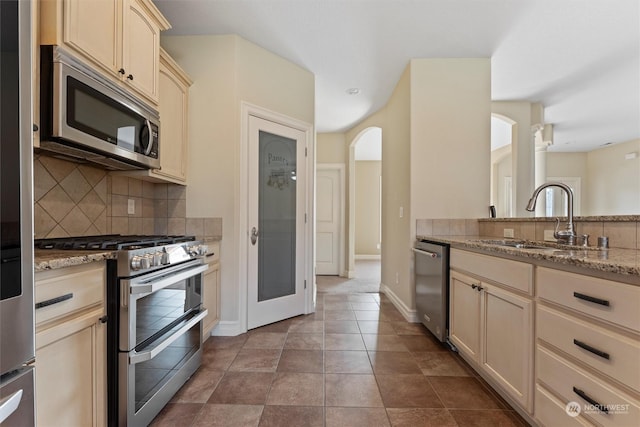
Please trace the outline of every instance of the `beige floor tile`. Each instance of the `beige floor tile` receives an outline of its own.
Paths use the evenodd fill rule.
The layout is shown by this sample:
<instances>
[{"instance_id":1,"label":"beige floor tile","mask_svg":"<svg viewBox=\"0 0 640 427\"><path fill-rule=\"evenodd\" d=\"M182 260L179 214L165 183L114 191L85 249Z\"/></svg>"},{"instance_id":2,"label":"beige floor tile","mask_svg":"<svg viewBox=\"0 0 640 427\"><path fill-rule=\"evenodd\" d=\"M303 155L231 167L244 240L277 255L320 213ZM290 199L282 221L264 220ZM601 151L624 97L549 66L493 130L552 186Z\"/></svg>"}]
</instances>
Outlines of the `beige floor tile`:
<instances>
[{"instance_id":1,"label":"beige floor tile","mask_svg":"<svg viewBox=\"0 0 640 427\"><path fill-rule=\"evenodd\" d=\"M205 404L203 408L199 412L198 416L191 427L249 427L258 426L261 415L264 407L260 405L237 405Z\"/></svg>"},{"instance_id":2,"label":"beige floor tile","mask_svg":"<svg viewBox=\"0 0 640 427\"><path fill-rule=\"evenodd\" d=\"M325 373L342 373L365 374L371 374L373 373L367 352L365 351L324 351Z\"/></svg>"},{"instance_id":3,"label":"beige floor tile","mask_svg":"<svg viewBox=\"0 0 640 427\"><path fill-rule=\"evenodd\" d=\"M385 407L399 408L408 407L431 408L443 408L444 406L427 380L422 374L394 374L392 375L376 375L377 380Z\"/></svg>"},{"instance_id":4,"label":"beige floor tile","mask_svg":"<svg viewBox=\"0 0 640 427\"><path fill-rule=\"evenodd\" d=\"M249 348L256 349L282 349L284 345L286 338L286 333L274 332L257 332L249 335L247 340L242 348L249 349Z\"/></svg>"},{"instance_id":5,"label":"beige floor tile","mask_svg":"<svg viewBox=\"0 0 640 427\"><path fill-rule=\"evenodd\" d=\"M325 350L365 350L365 346L360 334L330 334L326 333L325 336Z\"/></svg>"},{"instance_id":6,"label":"beige floor tile","mask_svg":"<svg viewBox=\"0 0 640 427\"><path fill-rule=\"evenodd\" d=\"M324 347L324 338L323 334L289 333L285 342L284 348L287 349L310 350L322 350Z\"/></svg>"},{"instance_id":7,"label":"beige floor tile","mask_svg":"<svg viewBox=\"0 0 640 427\"><path fill-rule=\"evenodd\" d=\"M298 372L319 373L323 373L323 352L320 350L292 350L284 349L281 355L277 369L278 372Z\"/></svg>"},{"instance_id":8,"label":"beige floor tile","mask_svg":"<svg viewBox=\"0 0 640 427\"><path fill-rule=\"evenodd\" d=\"M460 427L447 409L418 408L387 408L387 412L392 425L396 427Z\"/></svg>"},{"instance_id":9,"label":"beige floor tile","mask_svg":"<svg viewBox=\"0 0 640 427\"><path fill-rule=\"evenodd\" d=\"M153 427L190 427L197 416L199 412L204 405L199 403L168 403L149 425Z\"/></svg>"},{"instance_id":10,"label":"beige floor tile","mask_svg":"<svg viewBox=\"0 0 640 427\"><path fill-rule=\"evenodd\" d=\"M414 352L413 355L424 375L431 376L470 376L469 372L457 361L455 357L448 352L442 351L437 351L435 352Z\"/></svg>"},{"instance_id":11,"label":"beige floor tile","mask_svg":"<svg viewBox=\"0 0 640 427\"><path fill-rule=\"evenodd\" d=\"M324 406L324 401L323 374L307 373L279 372L276 377L273 383L267 399L267 405L304 406Z\"/></svg>"},{"instance_id":12,"label":"beige floor tile","mask_svg":"<svg viewBox=\"0 0 640 427\"><path fill-rule=\"evenodd\" d=\"M408 352L393 352L381 351L379 352L368 352L372 367L376 375L383 374L423 374L412 355Z\"/></svg>"},{"instance_id":13,"label":"beige floor tile","mask_svg":"<svg viewBox=\"0 0 640 427\"><path fill-rule=\"evenodd\" d=\"M449 411L459 426L480 427L492 427L496 426L503 427L522 427L526 426L520 418L511 411L497 410L452 410Z\"/></svg>"},{"instance_id":14,"label":"beige floor tile","mask_svg":"<svg viewBox=\"0 0 640 427\"><path fill-rule=\"evenodd\" d=\"M224 375L224 371L204 369L199 369L183 386L172 399L171 402L176 403L205 403L209 398L218 384L220 380Z\"/></svg>"},{"instance_id":15,"label":"beige floor tile","mask_svg":"<svg viewBox=\"0 0 640 427\"><path fill-rule=\"evenodd\" d=\"M386 412L384 408L356 408L334 407L327 407L325 416L326 420L326 427L386 427L390 426L389 420Z\"/></svg>"},{"instance_id":16,"label":"beige floor tile","mask_svg":"<svg viewBox=\"0 0 640 427\"><path fill-rule=\"evenodd\" d=\"M208 403L225 404L262 405L266 402L266 398L275 377L275 373L249 372L227 372L221 380L209 398Z\"/></svg>"},{"instance_id":17,"label":"beige floor tile","mask_svg":"<svg viewBox=\"0 0 640 427\"><path fill-rule=\"evenodd\" d=\"M281 350L271 349L242 349L229 367L229 371L248 371L271 372L275 372L278 362L280 356Z\"/></svg>"},{"instance_id":18,"label":"beige floor tile","mask_svg":"<svg viewBox=\"0 0 640 427\"><path fill-rule=\"evenodd\" d=\"M500 409L498 401L482 386L478 380L472 377L426 377L447 409Z\"/></svg>"},{"instance_id":19,"label":"beige floor tile","mask_svg":"<svg viewBox=\"0 0 640 427\"><path fill-rule=\"evenodd\" d=\"M395 335L362 334L363 339L367 350L370 351L408 351L407 347L406 347L399 336Z\"/></svg>"},{"instance_id":20,"label":"beige floor tile","mask_svg":"<svg viewBox=\"0 0 640 427\"><path fill-rule=\"evenodd\" d=\"M261 418L259 426L264 427L299 426L310 427L324 427L324 407L286 406L265 406Z\"/></svg>"},{"instance_id":21,"label":"beige floor tile","mask_svg":"<svg viewBox=\"0 0 640 427\"><path fill-rule=\"evenodd\" d=\"M360 330L358 324L355 320L331 321L327 320L325 323L325 333L340 333L359 334Z\"/></svg>"},{"instance_id":22,"label":"beige floor tile","mask_svg":"<svg viewBox=\"0 0 640 427\"><path fill-rule=\"evenodd\" d=\"M383 407L382 399L374 376L361 374L325 374L325 382L326 406L357 407Z\"/></svg>"}]
</instances>

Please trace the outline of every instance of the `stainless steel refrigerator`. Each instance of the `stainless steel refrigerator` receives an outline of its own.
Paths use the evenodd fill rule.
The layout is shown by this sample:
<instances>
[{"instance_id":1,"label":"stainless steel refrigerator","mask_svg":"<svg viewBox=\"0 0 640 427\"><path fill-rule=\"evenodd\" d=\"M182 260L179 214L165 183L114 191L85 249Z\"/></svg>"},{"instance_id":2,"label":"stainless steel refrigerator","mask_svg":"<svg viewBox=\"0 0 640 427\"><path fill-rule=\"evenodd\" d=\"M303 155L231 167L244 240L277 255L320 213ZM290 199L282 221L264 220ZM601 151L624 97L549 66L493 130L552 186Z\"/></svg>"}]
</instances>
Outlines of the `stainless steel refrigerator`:
<instances>
[{"instance_id":1,"label":"stainless steel refrigerator","mask_svg":"<svg viewBox=\"0 0 640 427\"><path fill-rule=\"evenodd\" d=\"M32 128L31 13L31 0L0 0L0 202L1 229L0 238L1 259L0 272L0 427L15 426L26 427L35 425L34 390L35 353L34 334L33 232Z\"/></svg>"}]
</instances>

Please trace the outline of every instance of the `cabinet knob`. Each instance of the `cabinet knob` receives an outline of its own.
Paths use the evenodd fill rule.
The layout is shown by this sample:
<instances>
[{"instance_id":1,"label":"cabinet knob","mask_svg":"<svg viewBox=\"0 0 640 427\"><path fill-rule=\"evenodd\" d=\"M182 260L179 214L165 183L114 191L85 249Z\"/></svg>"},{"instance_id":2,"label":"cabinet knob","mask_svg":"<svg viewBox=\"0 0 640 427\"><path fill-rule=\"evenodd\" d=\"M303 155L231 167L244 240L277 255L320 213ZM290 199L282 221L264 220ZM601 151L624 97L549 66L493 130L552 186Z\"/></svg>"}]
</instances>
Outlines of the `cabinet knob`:
<instances>
[{"instance_id":1,"label":"cabinet knob","mask_svg":"<svg viewBox=\"0 0 640 427\"><path fill-rule=\"evenodd\" d=\"M99 319L100 322L102 323L106 323L108 320L108 316L104 315L106 316L104 316L100 318Z\"/></svg>"},{"instance_id":2,"label":"cabinet knob","mask_svg":"<svg viewBox=\"0 0 640 427\"><path fill-rule=\"evenodd\" d=\"M133 75L131 74L130 73L127 77L127 79L132 80L134 79Z\"/></svg>"},{"instance_id":3,"label":"cabinet knob","mask_svg":"<svg viewBox=\"0 0 640 427\"><path fill-rule=\"evenodd\" d=\"M474 289L475 290L478 286L474 284L471 285L472 289Z\"/></svg>"},{"instance_id":4,"label":"cabinet knob","mask_svg":"<svg viewBox=\"0 0 640 427\"><path fill-rule=\"evenodd\" d=\"M123 75L125 74L125 70L122 68L121 67L118 71L118 73L122 74Z\"/></svg>"}]
</instances>

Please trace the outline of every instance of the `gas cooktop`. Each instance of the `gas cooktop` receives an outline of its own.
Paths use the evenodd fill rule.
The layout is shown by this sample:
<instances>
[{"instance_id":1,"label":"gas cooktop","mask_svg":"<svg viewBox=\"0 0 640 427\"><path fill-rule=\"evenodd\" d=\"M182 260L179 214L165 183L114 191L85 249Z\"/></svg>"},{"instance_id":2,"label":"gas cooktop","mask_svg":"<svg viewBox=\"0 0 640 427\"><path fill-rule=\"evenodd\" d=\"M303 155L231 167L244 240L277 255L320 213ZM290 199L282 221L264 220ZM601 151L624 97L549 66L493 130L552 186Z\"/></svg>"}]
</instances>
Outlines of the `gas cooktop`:
<instances>
[{"instance_id":1,"label":"gas cooktop","mask_svg":"<svg viewBox=\"0 0 640 427\"><path fill-rule=\"evenodd\" d=\"M36 249L77 250L131 250L143 248L155 247L172 244L195 241L195 236L148 235L125 235L113 234L111 235L85 236L42 239L35 239L34 244Z\"/></svg>"}]
</instances>

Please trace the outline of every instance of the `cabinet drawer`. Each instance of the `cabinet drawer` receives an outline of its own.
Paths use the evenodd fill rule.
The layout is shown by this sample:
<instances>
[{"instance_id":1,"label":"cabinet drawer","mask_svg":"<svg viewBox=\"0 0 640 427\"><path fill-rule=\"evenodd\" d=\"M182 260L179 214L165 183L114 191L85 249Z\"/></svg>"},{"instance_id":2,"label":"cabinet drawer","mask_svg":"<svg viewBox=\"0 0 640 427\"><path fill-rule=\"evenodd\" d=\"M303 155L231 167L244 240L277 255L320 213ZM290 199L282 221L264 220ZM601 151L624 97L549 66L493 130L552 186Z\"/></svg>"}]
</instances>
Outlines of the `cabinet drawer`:
<instances>
[{"instance_id":1,"label":"cabinet drawer","mask_svg":"<svg viewBox=\"0 0 640 427\"><path fill-rule=\"evenodd\" d=\"M566 411L566 404L560 401L545 389L538 385L535 394L535 418L543 427L570 427L591 426L593 425L579 415L575 417L569 416Z\"/></svg>"},{"instance_id":2,"label":"cabinet drawer","mask_svg":"<svg viewBox=\"0 0 640 427\"><path fill-rule=\"evenodd\" d=\"M537 270L536 285L539 297L586 314L636 331L640 331L640 287L612 281L562 271L539 267Z\"/></svg>"},{"instance_id":3,"label":"cabinet drawer","mask_svg":"<svg viewBox=\"0 0 640 427\"><path fill-rule=\"evenodd\" d=\"M104 262L84 265L37 273L35 277L35 301L36 305L35 316L36 326L44 322L61 317L104 302L106 267Z\"/></svg>"},{"instance_id":4,"label":"cabinet drawer","mask_svg":"<svg viewBox=\"0 0 640 427\"><path fill-rule=\"evenodd\" d=\"M538 346L537 357L538 377L540 381L553 390L564 400L568 402L576 402L580 405L582 413L605 426L637 426L637 421L640 417L640 404L625 394L613 387L595 378L587 372L545 349ZM608 409L609 413L604 413L597 410L596 403Z\"/></svg>"},{"instance_id":5,"label":"cabinet drawer","mask_svg":"<svg viewBox=\"0 0 640 427\"><path fill-rule=\"evenodd\" d=\"M583 362L605 374L640 392L640 342L595 325L542 306L538 306L537 321L537 329L539 338L553 345Z\"/></svg>"},{"instance_id":6,"label":"cabinet drawer","mask_svg":"<svg viewBox=\"0 0 640 427\"><path fill-rule=\"evenodd\" d=\"M450 255L450 267L464 270L473 274L521 291L531 295L533 294L533 265L524 263L455 249L452 249Z\"/></svg>"}]
</instances>

